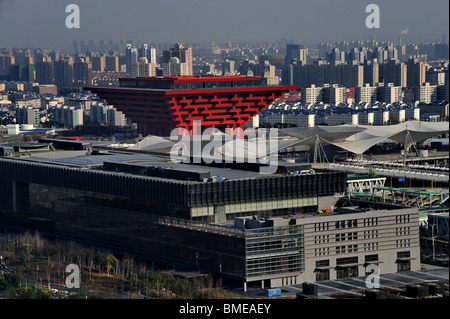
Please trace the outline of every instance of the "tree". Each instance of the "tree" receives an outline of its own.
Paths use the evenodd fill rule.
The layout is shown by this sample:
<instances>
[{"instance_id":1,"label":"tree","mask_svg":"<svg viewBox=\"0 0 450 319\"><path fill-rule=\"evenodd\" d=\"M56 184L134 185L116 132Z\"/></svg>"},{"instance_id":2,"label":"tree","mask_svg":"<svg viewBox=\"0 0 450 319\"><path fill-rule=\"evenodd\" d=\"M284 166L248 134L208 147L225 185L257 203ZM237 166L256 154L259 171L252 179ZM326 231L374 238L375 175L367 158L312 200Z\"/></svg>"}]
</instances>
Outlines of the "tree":
<instances>
[{"instance_id":1,"label":"tree","mask_svg":"<svg viewBox=\"0 0 450 319\"><path fill-rule=\"evenodd\" d=\"M105 269L108 275L110 274L110 271L115 269L119 264L118 259L112 255L113 254L98 252L96 258L99 269Z\"/></svg>"}]
</instances>

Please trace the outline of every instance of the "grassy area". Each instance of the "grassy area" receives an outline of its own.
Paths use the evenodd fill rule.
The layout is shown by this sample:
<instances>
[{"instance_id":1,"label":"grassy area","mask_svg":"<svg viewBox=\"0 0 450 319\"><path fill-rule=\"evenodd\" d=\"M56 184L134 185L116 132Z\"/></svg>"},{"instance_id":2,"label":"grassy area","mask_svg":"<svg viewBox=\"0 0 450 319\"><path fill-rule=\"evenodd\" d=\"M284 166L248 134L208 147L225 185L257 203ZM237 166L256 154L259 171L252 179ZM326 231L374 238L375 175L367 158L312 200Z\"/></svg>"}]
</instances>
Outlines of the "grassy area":
<instances>
[{"instance_id":1,"label":"grassy area","mask_svg":"<svg viewBox=\"0 0 450 319\"><path fill-rule=\"evenodd\" d=\"M13 269L14 273L0 274L0 298L11 299L18 299L91 298L107 299L112 298L157 298L172 299L179 298L198 299L243 298L225 291L215 286L211 275L204 279L193 279L177 278L171 275L152 270L147 264L140 262L129 256L118 258L109 252L95 248L78 245L74 242L52 241L43 238L37 233L33 233L0 235L0 254L8 268ZM65 271L68 264L76 264L80 270L80 288L67 289L65 282L70 273Z\"/></svg>"}]
</instances>

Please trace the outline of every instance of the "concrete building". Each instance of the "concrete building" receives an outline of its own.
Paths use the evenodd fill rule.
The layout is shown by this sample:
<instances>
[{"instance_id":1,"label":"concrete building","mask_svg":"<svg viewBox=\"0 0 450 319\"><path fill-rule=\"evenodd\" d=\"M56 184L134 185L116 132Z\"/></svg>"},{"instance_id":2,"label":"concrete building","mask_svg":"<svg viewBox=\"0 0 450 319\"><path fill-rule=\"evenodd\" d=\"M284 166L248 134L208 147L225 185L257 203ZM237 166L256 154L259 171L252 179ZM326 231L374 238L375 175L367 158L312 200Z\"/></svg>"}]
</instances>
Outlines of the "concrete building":
<instances>
[{"instance_id":1,"label":"concrete building","mask_svg":"<svg viewBox=\"0 0 450 319\"><path fill-rule=\"evenodd\" d=\"M95 71L100 72L104 72L106 68L106 57L103 53L102 55L97 55L92 57L92 70Z\"/></svg>"},{"instance_id":2,"label":"concrete building","mask_svg":"<svg viewBox=\"0 0 450 319\"><path fill-rule=\"evenodd\" d=\"M311 112L303 110L293 110L289 112L287 112L284 116L284 123L286 124L290 124L297 127L314 127L315 125L315 114Z\"/></svg>"},{"instance_id":3,"label":"concrete building","mask_svg":"<svg viewBox=\"0 0 450 319\"><path fill-rule=\"evenodd\" d=\"M188 64L186 63L180 62L180 60L176 57L171 57L168 62L162 64L163 72L163 76L184 76L189 75L189 71Z\"/></svg>"},{"instance_id":4,"label":"concrete building","mask_svg":"<svg viewBox=\"0 0 450 319\"><path fill-rule=\"evenodd\" d=\"M398 61L399 60L391 59L388 62L381 65L383 82L386 83L392 83L395 85L393 86L407 87L407 65Z\"/></svg>"},{"instance_id":5,"label":"concrete building","mask_svg":"<svg viewBox=\"0 0 450 319\"><path fill-rule=\"evenodd\" d=\"M52 94L57 95L57 86L52 84L47 84L45 85L38 85L33 87L33 92L37 94Z\"/></svg>"},{"instance_id":6,"label":"concrete building","mask_svg":"<svg viewBox=\"0 0 450 319\"><path fill-rule=\"evenodd\" d=\"M138 63L136 63L132 64L131 69L131 77L145 77L156 76L157 74L157 66L159 66L155 63L149 63L147 58L143 57L141 59L140 57Z\"/></svg>"},{"instance_id":7,"label":"concrete building","mask_svg":"<svg viewBox=\"0 0 450 319\"><path fill-rule=\"evenodd\" d=\"M60 57L60 59L54 62L54 68L55 84L58 88L71 87L74 85L74 63L72 57L63 58L65 57Z\"/></svg>"},{"instance_id":8,"label":"concrete building","mask_svg":"<svg viewBox=\"0 0 450 319\"><path fill-rule=\"evenodd\" d=\"M325 84L325 85L322 90L322 101L325 103L337 105L341 103L345 103L347 102L346 97L346 88L344 87L339 87L339 85L335 84L331 85Z\"/></svg>"},{"instance_id":9,"label":"concrete building","mask_svg":"<svg viewBox=\"0 0 450 319\"><path fill-rule=\"evenodd\" d=\"M182 75L193 75L192 48L187 48L183 45L185 44L177 43L173 47L168 50L164 50L163 53L162 61L163 65L172 61L171 58L177 58L180 64L186 64L187 66L186 65L187 70L186 71L187 73Z\"/></svg>"},{"instance_id":10,"label":"concrete building","mask_svg":"<svg viewBox=\"0 0 450 319\"><path fill-rule=\"evenodd\" d=\"M126 71L128 76L131 77L131 69L133 64L138 63L138 49L133 47L132 46L131 44L127 44L125 51L125 55Z\"/></svg>"},{"instance_id":11,"label":"concrete building","mask_svg":"<svg viewBox=\"0 0 450 319\"><path fill-rule=\"evenodd\" d=\"M425 84L426 78L426 64L422 61L417 60L419 59L409 59L407 63L407 86L410 87L415 87L422 86L424 82Z\"/></svg>"},{"instance_id":12,"label":"concrete building","mask_svg":"<svg viewBox=\"0 0 450 319\"><path fill-rule=\"evenodd\" d=\"M44 232L88 243L94 243L123 253L136 255L145 260L212 273L241 282L245 290L253 284L263 287L274 287L326 280L350 278L367 275L367 265L378 266L380 274L420 270L418 208L348 199L342 199L340 195L345 191L347 180L345 173L336 172L295 174L305 168L296 164L280 163L278 174L264 175L239 169L224 169L188 164L175 164L154 156L140 154L112 155L104 157L90 156L64 159L71 166L54 163L52 159L24 158L0 158L0 200L3 204L1 227L28 227L24 220ZM326 206L328 213L317 213ZM220 180L213 176L223 176Z\"/></svg>"},{"instance_id":13,"label":"concrete building","mask_svg":"<svg viewBox=\"0 0 450 319\"><path fill-rule=\"evenodd\" d=\"M52 84L55 82L54 73L54 65L50 58L45 56L42 60L35 63L36 77L36 81L40 84Z\"/></svg>"},{"instance_id":14,"label":"concrete building","mask_svg":"<svg viewBox=\"0 0 450 319\"><path fill-rule=\"evenodd\" d=\"M402 87L398 86L394 86L394 84L392 83L388 83L383 86L381 86L377 87L377 101L384 103L391 104L397 102L401 102L403 101L402 94Z\"/></svg>"},{"instance_id":15,"label":"concrete building","mask_svg":"<svg viewBox=\"0 0 450 319\"><path fill-rule=\"evenodd\" d=\"M337 109L332 109L325 111L326 114L325 119L326 117L325 124L331 126L347 124L355 124L355 125L359 124L359 119L358 112L352 109L336 108Z\"/></svg>"},{"instance_id":16,"label":"concrete building","mask_svg":"<svg viewBox=\"0 0 450 319\"><path fill-rule=\"evenodd\" d=\"M305 63L306 63L307 48L306 50L303 45L295 44L288 44L287 43L286 48L285 65L290 65L294 60L299 61Z\"/></svg>"},{"instance_id":17,"label":"concrete building","mask_svg":"<svg viewBox=\"0 0 450 319\"><path fill-rule=\"evenodd\" d=\"M74 127L78 126L83 125L83 110L75 107L75 106L62 105L58 105L51 110L54 114L54 118L55 122L65 127Z\"/></svg>"},{"instance_id":18,"label":"concrete building","mask_svg":"<svg viewBox=\"0 0 450 319\"><path fill-rule=\"evenodd\" d=\"M322 87L316 87L314 84L309 87L303 88L301 88L301 102L305 104L313 104L318 103L322 101Z\"/></svg>"},{"instance_id":19,"label":"concrete building","mask_svg":"<svg viewBox=\"0 0 450 319\"><path fill-rule=\"evenodd\" d=\"M406 111L405 109L397 108L393 108L392 110L391 108L389 115L391 122L391 123L395 124L402 123L406 121Z\"/></svg>"},{"instance_id":20,"label":"concrete building","mask_svg":"<svg viewBox=\"0 0 450 319\"><path fill-rule=\"evenodd\" d=\"M79 86L92 85L93 76L92 69L92 64L86 56L86 58L80 57L79 57L77 61L73 63L73 66L74 85Z\"/></svg>"},{"instance_id":21,"label":"concrete building","mask_svg":"<svg viewBox=\"0 0 450 319\"><path fill-rule=\"evenodd\" d=\"M138 57L141 58L146 58L148 62L149 63L158 64L158 62L156 56L156 49L153 47L149 47L148 44L143 44L141 48L138 49Z\"/></svg>"},{"instance_id":22,"label":"concrete building","mask_svg":"<svg viewBox=\"0 0 450 319\"><path fill-rule=\"evenodd\" d=\"M105 71L119 72L120 69L119 64L119 57L115 55L111 56L106 56L105 59Z\"/></svg>"},{"instance_id":23,"label":"concrete building","mask_svg":"<svg viewBox=\"0 0 450 319\"><path fill-rule=\"evenodd\" d=\"M377 88L376 86L372 86L368 83L367 82L364 86L360 86L355 88L355 102L358 103L372 103L376 102L377 98Z\"/></svg>"},{"instance_id":24,"label":"concrete building","mask_svg":"<svg viewBox=\"0 0 450 319\"><path fill-rule=\"evenodd\" d=\"M390 114L389 110L378 108L374 109L373 108L374 120L374 125L388 125L389 123L390 118Z\"/></svg>"},{"instance_id":25,"label":"concrete building","mask_svg":"<svg viewBox=\"0 0 450 319\"><path fill-rule=\"evenodd\" d=\"M366 60L364 66L363 64L364 72L364 84L367 83L371 86L376 86L379 82L379 65L375 59L374 61L370 61Z\"/></svg>"},{"instance_id":26,"label":"concrete building","mask_svg":"<svg viewBox=\"0 0 450 319\"><path fill-rule=\"evenodd\" d=\"M375 115L373 110L372 109L368 109L366 110L362 110L358 112L358 124L369 125L374 125L375 123Z\"/></svg>"},{"instance_id":27,"label":"concrete building","mask_svg":"<svg viewBox=\"0 0 450 319\"><path fill-rule=\"evenodd\" d=\"M431 68L426 71L426 82L430 83L430 85L444 85L447 83L445 82L446 76L446 71L448 74L448 69L446 70L443 68Z\"/></svg>"},{"instance_id":28,"label":"concrete building","mask_svg":"<svg viewBox=\"0 0 450 319\"><path fill-rule=\"evenodd\" d=\"M235 75L236 73L235 66L235 62L236 61L232 60L225 59L225 60L222 64L222 75L226 76Z\"/></svg>"},{"instance_id":29,"label":"concrete building","mask_svg":"<svg viewBox=\"0 0 450 319\"><path fill-rule=\"evenodd\" d=\"M101 103L97 103L90 106L90 120L92 123L105 124L112 126L126 126L126 119L124 114L111 105L105 105Z\"/></svg>"},{"instance_id":30,"label":"concrete building","mask_svg":"<svg viewBox=\"0 0 450 319\"><path fill-rule=\"evenodd\" d=\"M32 107L34 106L22 105L24 106L17 106L16 109L16 120L18 124L28 124L32 125L36 127L40 124L40 110L36 108Z\"/></svg>"},{"instance_id":31,"label":"concrete building","mask_svg":"<svg viewBox=\"0 0 450 319\"><path fill-rule=\"evenodd\" d=\"M430 83L426 82L427 83L423 83L423 85L415 87L415 101L423 102L426 103L430 103L434 102L438 100L438 95L437 86L435 85L430 85Z\"/></svg>"}]
</instances>

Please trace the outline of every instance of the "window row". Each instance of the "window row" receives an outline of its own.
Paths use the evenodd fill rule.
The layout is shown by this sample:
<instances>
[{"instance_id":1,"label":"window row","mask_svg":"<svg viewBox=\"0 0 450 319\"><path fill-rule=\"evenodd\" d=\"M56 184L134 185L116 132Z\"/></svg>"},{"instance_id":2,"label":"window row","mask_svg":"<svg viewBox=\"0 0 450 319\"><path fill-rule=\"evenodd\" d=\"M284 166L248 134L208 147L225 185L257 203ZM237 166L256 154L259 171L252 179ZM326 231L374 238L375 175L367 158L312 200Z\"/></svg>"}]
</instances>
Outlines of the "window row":
<instances>
[{"instance_id":1,"label":"window row","mask_svg":"<svg viewBox=\"0 0 450 319\"><path fill-rule=\"evenodd\" d=\"M356 244L352 245L348 245L336 246L336 254L342 254L349 253L358 252L358 245Z\"/></svg>"}]
</instances>

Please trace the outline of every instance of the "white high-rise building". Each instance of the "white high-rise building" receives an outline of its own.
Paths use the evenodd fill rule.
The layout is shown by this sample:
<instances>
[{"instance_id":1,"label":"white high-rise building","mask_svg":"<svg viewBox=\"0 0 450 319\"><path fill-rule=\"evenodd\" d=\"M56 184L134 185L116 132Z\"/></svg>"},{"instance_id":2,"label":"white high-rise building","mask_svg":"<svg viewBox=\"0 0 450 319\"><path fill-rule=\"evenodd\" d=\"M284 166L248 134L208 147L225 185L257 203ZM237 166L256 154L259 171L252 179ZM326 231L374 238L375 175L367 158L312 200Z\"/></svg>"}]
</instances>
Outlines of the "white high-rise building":
<instances>
[{"instance_id":1,"label":"white high-rise building","mask_svg":"<svg viewBox=\"0 0 450 319\"><path fill-rule=\"evenodd\" d=\"M427 82L428 83L424 83L424 85L415 87L415 100L420 102L429 103L433 102L437 100L437 86L435 85L431 85Z\"/></svg>"},{"instance_id":2,"label":"white high-rise building","mask_svg":"<svg viewBox=\"0 0 450 319\"><path fill-rule=\"evenodd\" d=\"M225 60L222 64L222 75L229 76L227 75L232 75L236 74L235 67L235 62L236 61L232 60L225 59Z\"/></svg>"},{"instance_id":3,"label":"white high-rise building","mask_svg":"<svg viewBox=\"0 0 450 319\"><path fill-rule=\"evenodd\" d=\"M126 120L125 116L122 112L117 110L113 105L105 105L100 103L95 105L91 105L90 112L90 120L92 123L105 124L112 126L126 126Z\"/></svg>"},{"instance_id":4,"label":"white high-rise building","mask_svg":"<svg viewBox=\"0 0 450 319\"><path fill-rule=\"evenodd\" d=\"M176 57L171 57L167 63L163 63L163 76L180 76L189 75L189 68L187 63L183 63Z\"/></svg>"},{"instance_id":5,"label":"white high-rise building","mask_svg":"<svg viewBox=\"0 0 450 319\"><path fill-rule=\"evenodd\" d=\"M83 110L74 106L62 105L56 105L54 111L54 118L55 122L62 125L66 127L75 127L83 124Z\"/></svg>"},{"instance_id":6,"label":"white high-rise building","mask_svg":"<svg viewBox=\"0 0 450 319\"><path fill-rule=\"evenodd\" d=\"M318 103L322 101L322 87L316 87L314 84L310 87L302 88L301 91L301 102L305 104L313 104Z\"/></svg>"},{"instance_id":7,"label":"white high-rise building","mask_svg":"<svg viewBox=\"0 0 450 319\"><path fill-rule=\"evenodd\" d=\"M147 77L156 76L157 74L157 64L155 63L149 63L147 58L143 57L140 57L138 63L136 63L132 64L131 71L131 77Z\"/></svg>"},{"instance_id":8,"label":"white high-rise building","mask_svg":"<svg viewBox=\"0 0 450 319\"><path fill-rule=\"evenodd\" d=\"M384 103L391 104L395 102L401 102L403 101L402 92L402 87L400 86L396 86L395 87L393 83L389 83L386 85L377 87L377 101Z\"/></svg>"},{"instance_id":9,"label":"white high-rise building","mask_svg":"<svg viewBox=\"0 0 450 319\"><path fill-rule=\"evenodd\" d=\"M336 83L331 86L327 84L326 83L322 90L322 101L325 103L337 105L341 103L345 103L347 102L346 97L346 88L344 87L339 87Z\"/></svg>"},{"instance_id":10,"label":"white high-rise building","mask_svg":"<svg viewBox=\"0 0 450 319\"><path fill-rule=\"evenodd\" d=\"M156 57L156 49L152 47L150 47L146 44L143 44L141 48L138 50L139 56L139 58L146 58L148 61L148 63L153 63L157 64Z\"/></svg>"},{"instance_id":11,"label":"white high-rise building","mask_svg":"<svg viewBox=\"0 0 450 319\"><path fill-rule=\"evenodd\" d=\"M367 103L376 102L377 98L377 87L373 86L370 86L370 84L366 83L365 86L357 87L355 89L355 99L356 103Z\"/></svg>"}]
</instances>

